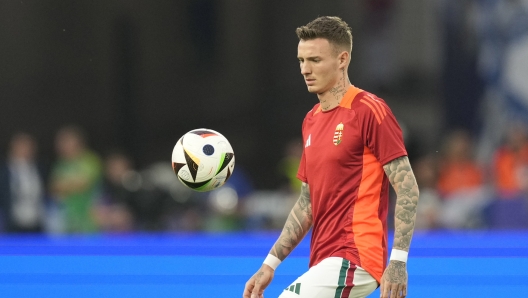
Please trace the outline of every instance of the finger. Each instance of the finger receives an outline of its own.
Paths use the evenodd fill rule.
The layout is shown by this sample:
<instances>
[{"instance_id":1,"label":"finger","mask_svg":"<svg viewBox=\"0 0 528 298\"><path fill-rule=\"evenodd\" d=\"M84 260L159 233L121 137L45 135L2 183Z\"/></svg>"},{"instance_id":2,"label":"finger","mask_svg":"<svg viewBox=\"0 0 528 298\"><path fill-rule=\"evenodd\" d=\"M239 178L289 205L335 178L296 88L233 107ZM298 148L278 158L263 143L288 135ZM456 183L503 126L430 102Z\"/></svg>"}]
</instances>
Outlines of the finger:
<instances>
[{"instance_id":1,"label":"finger","mask_svg":"<svg viewBox=\"0 0 528 298\"><path fill-rule=\"evenodd\" d=\"M251 293L253 288L253 284L248 281L246 284L243 294L243 298L251 298Z\"/></svg>"},{"instance_id":2,"label":"finger","mask_svg":"<svg viewBox=\"0 0 528 298\"><path fill-rule=\"evenodd\" d=\"M251 293L249 289L248 289L246 285L246 289L245 287L243 294L243 298L250 298Z\"/></svg>"},{"instance_id":3,"label":"finger","mask_svg":"<svg viewBox=\"0 0 528 298\"><path fill-rule=\"evenodd\" d=\"M398 296L397 297L398 293L397 295L398 285L396 284L391 284L390 289L390 293L389 297L392 298L397 298Z\"/></svg>"},{"instance_id":4,"label":"finger","mask_svg":"<svg viewBox=\"0 0 528 298\"><path fill-rule=\"evenodd\" d=\"M382 282L382 288L380 290L381 294L381 298L389 298L390 290L390 284L387 284Z\"/></svg>"},{"instance_id":5,"label":"finger","mask_svg":"<svg viewBox=\"0 0 528 298\"><path fill-rule=\"evenodd\" d=\"M262 294L260 290L260 284L256 283L253 289L252 290L251 298L261 298L262 296Z\"/></svg>"},{"instance_id":6,"label":"finger","mask_svg":"<svg viewBox=\"0 0 528 298\"><path fill-rule=\"evenodd\" d=\"M397 287L397 293L396 297L401 298L405 297L403 295L403 289L404 285L403 284L399 284Z\"/></svg>"},{"instance_id":7,"label":"finger","mask_svg":"<svg viewBox=\"0 0 528 298\"><path fill-rule=\"evenodd\" d=\"M263 298L264 296L264 290L260 291L258 294L258 298Z\"/></svg>"},{"instance_id":8,"label":"finger","mask_svg":"<svg viewBox=\"0 0 528 298\"><path fill-rule=\"evenodd\" d=\"M404 284L403 287L402 291L403 293L402 297L405 298L407 295L407 284Z\"/></svg>"}]
</instances>

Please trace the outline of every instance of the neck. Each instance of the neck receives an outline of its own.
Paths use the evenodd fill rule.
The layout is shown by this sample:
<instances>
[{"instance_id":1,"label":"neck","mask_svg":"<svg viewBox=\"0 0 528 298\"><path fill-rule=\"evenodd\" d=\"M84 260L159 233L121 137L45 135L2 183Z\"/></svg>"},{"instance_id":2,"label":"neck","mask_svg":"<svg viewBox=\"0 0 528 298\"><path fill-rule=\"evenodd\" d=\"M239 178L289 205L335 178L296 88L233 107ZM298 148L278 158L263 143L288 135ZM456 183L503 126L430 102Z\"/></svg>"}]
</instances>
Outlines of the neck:
<instances>
[{"instance_id":1,"label":"neck","mask_svg":"<svg viewBox=\"0 0 528 298\"><path fill-rule=\"evenodd\" d=\"M344 73L340 80L338 80L334 86L328 90L322 93L318 94L319 99L321 108L324 112L332 109L338 106L347 91L351 85L350 81L348 80L348 76Z\"/></svg>"}]
</instances>

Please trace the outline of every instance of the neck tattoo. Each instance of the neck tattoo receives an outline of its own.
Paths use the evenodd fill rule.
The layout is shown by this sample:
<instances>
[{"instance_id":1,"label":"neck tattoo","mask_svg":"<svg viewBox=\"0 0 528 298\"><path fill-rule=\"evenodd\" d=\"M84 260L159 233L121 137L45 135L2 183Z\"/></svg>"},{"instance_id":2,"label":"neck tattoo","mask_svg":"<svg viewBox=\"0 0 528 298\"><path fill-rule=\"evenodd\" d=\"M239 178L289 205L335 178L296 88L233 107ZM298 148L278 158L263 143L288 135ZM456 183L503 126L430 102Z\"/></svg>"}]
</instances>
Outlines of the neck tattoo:
<instances>
[{"instance_id":1,"label":"neck tattoo","mask_svg":"<svg viewBox=\"0 0 528 298\"><path fill-rule=\"evenodd\" d=\"M325 111L331 109L337 105L339 105L347 90L346 91L345 71L346 70L342 69L342 76L339 80L334 87L332 87L329 91L333 96L334 100L332 100L327 97L323 98L325 99L320 99L320 105L323 111Z\"/></svg>"}]
</instances>

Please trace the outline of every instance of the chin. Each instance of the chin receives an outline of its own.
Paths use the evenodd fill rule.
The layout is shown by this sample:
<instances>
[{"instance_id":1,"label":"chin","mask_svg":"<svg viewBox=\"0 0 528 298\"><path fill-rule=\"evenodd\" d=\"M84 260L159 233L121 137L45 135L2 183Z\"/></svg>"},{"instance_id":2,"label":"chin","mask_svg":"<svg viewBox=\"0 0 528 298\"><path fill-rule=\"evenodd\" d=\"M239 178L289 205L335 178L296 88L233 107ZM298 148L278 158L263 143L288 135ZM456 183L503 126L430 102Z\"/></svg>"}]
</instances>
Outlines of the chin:
<instances>
[{"instance_id":1,"label":"chin","mask_svg":"<svg viewBox=\"0 0 528 298\"><path fill-rule=\"evenodd\" d=\"M318 94L319 92L319 88L317 88L314 86L307 86L308 92Z\"/></svg>"}]
</instances>

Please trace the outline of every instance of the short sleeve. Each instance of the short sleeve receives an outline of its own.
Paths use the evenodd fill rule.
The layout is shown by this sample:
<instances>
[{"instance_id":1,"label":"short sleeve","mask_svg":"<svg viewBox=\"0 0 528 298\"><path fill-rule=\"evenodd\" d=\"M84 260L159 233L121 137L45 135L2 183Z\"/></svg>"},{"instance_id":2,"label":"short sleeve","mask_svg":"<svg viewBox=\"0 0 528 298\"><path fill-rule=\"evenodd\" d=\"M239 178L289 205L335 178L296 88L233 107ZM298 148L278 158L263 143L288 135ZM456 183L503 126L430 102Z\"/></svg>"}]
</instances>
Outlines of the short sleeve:
<instances>
[{"instance_id":1,"label":"short sleeve","mask_svg":"<svg viewBox=\"0 0 528 298\"><path fill-rule=\"evenodd\" d=\"M358 118L361 136L365 145L374 155L381 164L384 165L396 158L407 155L403 139L402 131L395 117L390 109L383 100L371 95L367 95L360 99L360 113Z\"/></svg>"}]
</instances>

